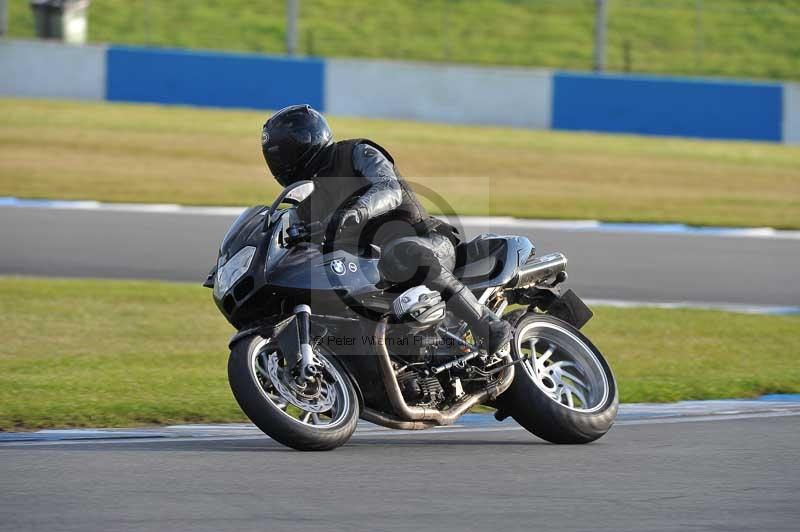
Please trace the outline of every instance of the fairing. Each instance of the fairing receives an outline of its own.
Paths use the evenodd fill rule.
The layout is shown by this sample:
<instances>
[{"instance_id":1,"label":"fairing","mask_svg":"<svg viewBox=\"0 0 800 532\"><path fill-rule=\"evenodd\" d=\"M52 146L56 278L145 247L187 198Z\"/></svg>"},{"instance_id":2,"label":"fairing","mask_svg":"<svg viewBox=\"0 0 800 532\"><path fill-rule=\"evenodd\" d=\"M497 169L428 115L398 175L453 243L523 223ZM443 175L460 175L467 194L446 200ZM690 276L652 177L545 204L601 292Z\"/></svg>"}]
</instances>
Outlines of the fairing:
<instances>
[{"instance_id":1,"label":"fairing","mask_svg":"<svg viewBox=\"0 0 800 532\"><path fill-rule=\"evenodd\" d=\"M292 305L302 303L313 304L316 310L337 309L359 303L382 291L375 287L380 279L377 267L378 259L361 257L350 251L333 251L323 255L320 244L300 243L290 247L285 246L286 228L298 221L295 208L286 209L278 214L275 222L264 232L266 207L258 206L247 210L233 224L223 240L220 250L220 258L227 260L245 246L254 246L257 250L249 270L224 294L214 296L216 304L225 317L237 328L248 322L268 316L274 311L282 311L281 302L289 296Z\"/></svg>"},{"instance_id":2,"label":"fairing","mask_svg":"<svg viewBox=\"0 0 800 532\"><path fill-rule=\"evenodd\" d=\"M257 205L246 210L235 220L228 230L220 245L219 257L227 260L235 254L246 245L252 245L257 247L264 235L263 231L264 219L267 209L265 205Z\"/></svg>"}]
</instances>

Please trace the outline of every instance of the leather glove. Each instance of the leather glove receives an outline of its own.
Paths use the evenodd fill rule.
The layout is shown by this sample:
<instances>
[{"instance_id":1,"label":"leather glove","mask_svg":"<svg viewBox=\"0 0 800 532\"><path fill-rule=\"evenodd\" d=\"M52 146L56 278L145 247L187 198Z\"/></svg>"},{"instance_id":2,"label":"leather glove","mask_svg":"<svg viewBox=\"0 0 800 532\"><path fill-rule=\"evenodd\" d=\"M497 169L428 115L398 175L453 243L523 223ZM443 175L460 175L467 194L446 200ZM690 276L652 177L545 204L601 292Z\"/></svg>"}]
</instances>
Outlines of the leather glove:
<instances>
[{"instance_id":1,"label":"leather glove","mask_svg":"<svg viewBox=\"0 0 800 532\"><path fill-rule=\"evenodd\" d=\"M335 229L337 234L342 232L360 227L366 220L366 213L363 207L355 208L342 209L335 212L332 218L332 224Z\"/></svg>"}]
</instances>

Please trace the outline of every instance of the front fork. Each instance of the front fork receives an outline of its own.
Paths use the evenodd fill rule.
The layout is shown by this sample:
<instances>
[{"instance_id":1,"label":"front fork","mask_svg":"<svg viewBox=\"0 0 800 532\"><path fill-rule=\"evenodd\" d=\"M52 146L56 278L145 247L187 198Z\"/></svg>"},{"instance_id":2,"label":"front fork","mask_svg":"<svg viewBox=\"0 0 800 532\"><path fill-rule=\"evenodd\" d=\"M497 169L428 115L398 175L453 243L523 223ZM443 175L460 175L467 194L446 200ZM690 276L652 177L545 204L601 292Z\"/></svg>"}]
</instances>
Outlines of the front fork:
<instances>
[{"instance_id":1,"label":"front fork","mask_svg":"<svg viewBox=\"0 0 800 532\"><path fill-rule=\"evenodd\" d=\"M299 357L296 368L296 379L299 384L313 381L317 375L321 364L313 351L310 327L310 320L311 308L307 305L302 304L295 307L294 311L297 327Z\"/></svg>"},{"instance_id":2,"label":"front fork","mask_svg":"<svg viewBox=\"0 0 800 532\"><path fill-rule=\"evenodd\" d=\"M294 380L297 386L302 388L308 383L314 381L321 369L322 363L314 353L312 342L310 317L311 309L308 305L302 304L294 307L294 316L280 330L275 337L284 356L286 374Z\"/></svg>"}]
</instances>

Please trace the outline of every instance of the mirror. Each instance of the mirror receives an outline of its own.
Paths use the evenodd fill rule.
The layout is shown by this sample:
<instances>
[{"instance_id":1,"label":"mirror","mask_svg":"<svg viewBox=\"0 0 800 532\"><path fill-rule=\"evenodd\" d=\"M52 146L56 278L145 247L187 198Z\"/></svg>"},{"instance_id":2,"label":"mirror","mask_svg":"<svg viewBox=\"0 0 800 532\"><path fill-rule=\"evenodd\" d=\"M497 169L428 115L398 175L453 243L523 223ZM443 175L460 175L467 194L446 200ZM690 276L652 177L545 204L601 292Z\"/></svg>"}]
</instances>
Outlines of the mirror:
<instances>
[{"instance_id":1,"label":"mirror","mask_svg":"<svg viewBox=\"0 0 800 532\"><path fill-rule=\"evenodd\" d=\"M298 182L296 187L287 192L284 198L284 202L289 202L300 203L314 192L314 183L311 181Z\"/></svg>"},{"instance_id":2,"label":"mirror","mask_svg":"<svg viewBox=\"0 0 800 532\"><path fill-rule=\"evenodd\" d=\"M296 204L301 202L313 193L314 189L314 183L308 179L303 181L299 181L285 188L275 200L271 206L265 219L264 226L265 230L274 221L273 216L275 212L282 203L292 203Z\"/></svg>"}]
</instances>

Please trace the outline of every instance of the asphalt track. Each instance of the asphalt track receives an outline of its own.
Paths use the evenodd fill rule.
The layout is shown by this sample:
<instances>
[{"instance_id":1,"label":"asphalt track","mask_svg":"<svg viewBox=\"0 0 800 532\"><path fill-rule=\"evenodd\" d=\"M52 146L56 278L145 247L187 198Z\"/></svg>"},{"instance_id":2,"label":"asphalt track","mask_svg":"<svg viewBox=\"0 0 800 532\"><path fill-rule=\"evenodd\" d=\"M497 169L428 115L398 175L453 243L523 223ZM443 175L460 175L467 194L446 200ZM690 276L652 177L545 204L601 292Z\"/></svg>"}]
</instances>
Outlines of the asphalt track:
<instances>
[{"instance_id":1,"label":"asphalt track","mask_svg":"<svg viewBox=\"0 0 800 532\"><path fill-rule=\"evenodd\" d=\"M708 234L581 230L508 224L492 227L471 221L465 228L470 235L486 231L529 236L535 243L539 253L562 250L569 258L570 286L584 298L644 302L690 302L726 305L800 306L800 285L796 278L800 256L800 239L738 237ZM217 245L233 218L230 213L150 212L9 207L0 207L0 273L50 276L155 279L175 281L201 282L215 261Z\"/></svg>"},{"instance_id":2,"label":"asphalt track","mask_svg":"<svg viewBox=\"0 0 800 532\"><path fill-rule=\"evenodd\" d=\"M52 530L88 532L126 530L222 531L437 530L604 530L613 531L722 530L797 531L800 466L798 461L800 418L798 405L775 409L762 405L757 414L728 404L712 415L686 411L664 418L645 410L638 416L625 416L605 438L586 446L554 446L536 439L510 421L498 425L485 416L477 423L416 433L361 428L347 445L330 453L301 453L284 448L262 436L234 435L220 437L0 443L0 531Z\"/></svg>"}]
</instances>

